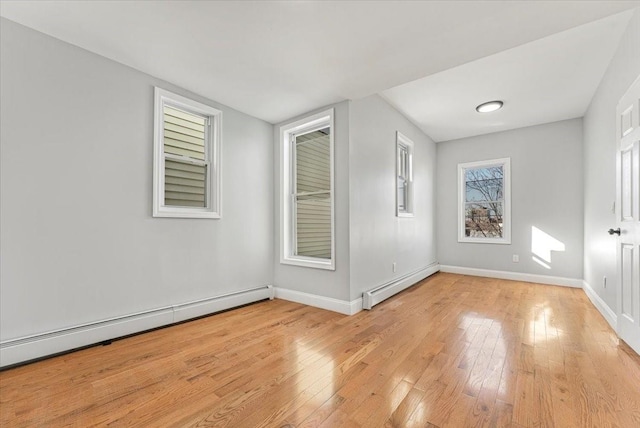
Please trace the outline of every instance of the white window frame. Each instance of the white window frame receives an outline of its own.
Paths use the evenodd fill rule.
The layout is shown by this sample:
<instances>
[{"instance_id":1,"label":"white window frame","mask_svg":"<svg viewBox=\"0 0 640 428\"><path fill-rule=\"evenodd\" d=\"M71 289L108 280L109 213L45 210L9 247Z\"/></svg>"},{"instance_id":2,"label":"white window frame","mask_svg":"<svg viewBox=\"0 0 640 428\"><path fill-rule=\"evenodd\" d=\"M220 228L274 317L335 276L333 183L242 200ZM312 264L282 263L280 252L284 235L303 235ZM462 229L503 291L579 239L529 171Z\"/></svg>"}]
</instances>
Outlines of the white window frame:
<instances>
[{"instance_id":1,"label":"white window frame","mask_svg":"<svg viewBox=\"0 0 640 428\"><path fill-rule=\"evenodd\" d=\"M414 194L413 171L414 142L398 131L396 133L396 175L395 179L396 199L396 217L414 217ZM406 164L403 168L409 173L406 182L406 191L405 210L400 210L400 198L398 184L397 182L401 174L402 168L402 161L401 154L404 148L407 153L407 157L405 158Z\"/></svg>"},{"instance_id":2,"label":"white window frame","mask_svg":"<svg viewBox=\"0 0 640 428\"><path fill-rule=\"evenodd\" d=\"M221 135L222 111L155 86L154 115L154 153L153 176L153 217L188 218L200 218L217 219L221 218L221 183ZM205 163L207 167L206 190L206 207L180 207L164 205L165 166L164 139L164 105L166 105L208 118L205 130ZM184 161L189 162L189 157L184 157Z\"/></svg>"},{"instance_id":3,"label":"white window frame","mask_svg":"<svg viewBox=\"0 0 640 428\"><path fill-rule=\"evenodd\" d=\"M511 195L510 158L496 159L458 164L458 242L465 243L507 244L511 244ZM503 168L504 179L503 188L503 202L504 206L503 219L503 238L487 238L469 237L465 236L465 219L466 187L465 174L468 169L484 168L502 166Z\"/></svg>"},{"instance_id":4,"label":"white window frame","mask_svg":"<svg viewBox=\"0 0 640 428\"><path fill-rule=\"evenodd\" d=\"M335 270L335 213L334 166L334 108L312 115L280 127L280 147L281 151L280 180L280 198L281 202L280 219L280 263L320 269ZM295 152L292 147L291 136L297 134L321 129L330 127L329 145L330 149L330 182L331 224L331 259L324 259L295 255L295 231L293 193L295 166Z\"/></svg>"}]
</instances>

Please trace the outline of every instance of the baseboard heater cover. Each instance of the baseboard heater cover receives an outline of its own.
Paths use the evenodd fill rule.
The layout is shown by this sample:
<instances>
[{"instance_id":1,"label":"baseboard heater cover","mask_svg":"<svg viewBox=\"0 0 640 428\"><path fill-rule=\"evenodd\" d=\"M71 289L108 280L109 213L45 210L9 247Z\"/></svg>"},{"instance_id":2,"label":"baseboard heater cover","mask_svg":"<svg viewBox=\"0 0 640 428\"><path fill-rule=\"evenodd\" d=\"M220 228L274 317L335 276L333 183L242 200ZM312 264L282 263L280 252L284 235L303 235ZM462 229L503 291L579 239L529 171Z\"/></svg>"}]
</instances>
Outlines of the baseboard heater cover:
<instances>
[{"instance_id":1,"label":"baseboard heater cover","mask_svg":"<svg viewBox=\"0 0 640 428\"><path fill-rule=\"evenodd\" d=\"M10 340L0 342L0 367L5 367L95 344L133 334L176 323L262 300L274 298L273 285L260 287L229 293L209 298L165 307L100 321Z\"/></svg>"},{"instance_id":2,"label":"baseboard heater cover","mask_svg":"<svg viewBox=\"0 0 640 428\"><path fill-rule=\"evenodd\" d=\"M415 271L368 291L363 292L363 309L370 310L376 305L396 294L410 287L425 278L432 275L440 270L439 263L435 263Z\"/></svg>"}]
</instances>

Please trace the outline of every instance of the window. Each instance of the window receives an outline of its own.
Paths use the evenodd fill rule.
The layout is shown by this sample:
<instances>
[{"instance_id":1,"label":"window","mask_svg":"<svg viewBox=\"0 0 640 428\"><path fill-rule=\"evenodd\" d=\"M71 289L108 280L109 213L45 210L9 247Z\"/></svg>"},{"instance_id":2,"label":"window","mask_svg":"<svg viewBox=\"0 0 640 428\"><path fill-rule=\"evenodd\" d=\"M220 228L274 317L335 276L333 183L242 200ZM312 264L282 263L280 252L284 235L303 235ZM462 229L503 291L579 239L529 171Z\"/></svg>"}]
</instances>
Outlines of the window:
<instances>
[{"instance_id":1,"label":"window","mask_svg":"<svg viewBox=\"0 0 640 428\"><path fill-rule=\"evenodd\" d=\"M506 244L511 244L510 209L510 158L461 164L458 165L459 196L458 221L459 225L458 242L472 242Z\"/></svg>"},{"instance_id":2,"label":"window","mask_svg":"<svg viewBox=\"0 0 640 428\"><path fill-rule=\"evenodd\" d=\"M220 218L220 145L221 111L159 88L155 88L154 143L153 217Z\"/></svg>"},{"instance_id":3,"label":"window","mask_svg":"<svg viewBox=\"0 0 640 428\"><path fill-rule=\"evenodd\" d=\"M281 128L282 159L281 182L282 213L281 218L281 263L335 270L334 259L333 154L333 110L329 110L288 125Z\"/></svg>"},{"instance_id":4,"label":"window","mask_svg":"<svg viewBox=\"0 0 640 428\"><path fill-rule=\"evenodd\" d=\"M399 217L413 217L413 149L414 145L412 141L399 132L397 132L396 141L396 214Z\"/></svg>"}]
</instances>

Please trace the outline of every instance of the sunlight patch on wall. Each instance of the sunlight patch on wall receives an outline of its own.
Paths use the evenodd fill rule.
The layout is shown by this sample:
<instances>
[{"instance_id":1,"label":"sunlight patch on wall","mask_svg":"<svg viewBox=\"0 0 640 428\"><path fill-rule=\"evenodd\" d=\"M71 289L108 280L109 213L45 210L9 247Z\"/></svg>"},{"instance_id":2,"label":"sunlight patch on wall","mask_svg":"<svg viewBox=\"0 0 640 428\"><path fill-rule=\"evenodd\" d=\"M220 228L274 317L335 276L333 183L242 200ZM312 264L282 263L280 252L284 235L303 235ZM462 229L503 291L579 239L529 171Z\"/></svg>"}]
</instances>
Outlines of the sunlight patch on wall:
<instances>
[{"instance_id":1,"label":"sunlight patch on wall","mask_svg":"<svg viewBox=\"0 0 640 428\"><path fill-rule=\"evenodd\" d=\"M532 225L531 240L532 244L531 245L532 257L533 261L539 264L547 269L551 269L551 265L552 251L558 251L565 252L565 244L557 239L536 227Z\"/></svg>"}]
</instances>

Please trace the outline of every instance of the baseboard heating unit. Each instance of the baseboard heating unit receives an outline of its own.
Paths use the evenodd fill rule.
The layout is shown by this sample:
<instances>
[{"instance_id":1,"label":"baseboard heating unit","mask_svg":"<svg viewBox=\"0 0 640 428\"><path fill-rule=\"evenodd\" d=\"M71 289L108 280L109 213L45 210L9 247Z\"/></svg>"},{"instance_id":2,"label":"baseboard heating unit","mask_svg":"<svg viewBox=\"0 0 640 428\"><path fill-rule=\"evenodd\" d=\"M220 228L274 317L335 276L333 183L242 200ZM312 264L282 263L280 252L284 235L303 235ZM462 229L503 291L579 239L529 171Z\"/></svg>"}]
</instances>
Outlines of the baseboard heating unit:
<instances>
[{"instance_id":1,"label":"baseboard heating unit","mask_svg":"<svg viewBox=\"0 0 640 428\"><path fill-rule=\"evenodd\" d=\"M425 278L432 275L440 270L440 266L437 262L426 267L413 272L370 290L363 293L363 309L371 310L373 306L378 304L392 296L410 287Z\"/></svg>"},{"instance_id":2,"label":"baseboard heating unit","mask_svg":"<svg viewBox=\"0 0 640 428\"><path fill-rule=\"evenodd\" d=\"M110 340L188 320L262 300L274 298L273 286L268 285L255 288L233 292L209 298L169 306L66 328L0 342L0 367L6 367L92 345L110 341Z\"/></svg>"}]
</instances>

